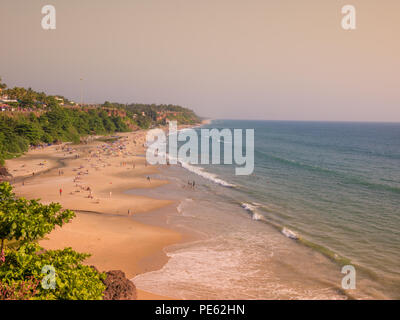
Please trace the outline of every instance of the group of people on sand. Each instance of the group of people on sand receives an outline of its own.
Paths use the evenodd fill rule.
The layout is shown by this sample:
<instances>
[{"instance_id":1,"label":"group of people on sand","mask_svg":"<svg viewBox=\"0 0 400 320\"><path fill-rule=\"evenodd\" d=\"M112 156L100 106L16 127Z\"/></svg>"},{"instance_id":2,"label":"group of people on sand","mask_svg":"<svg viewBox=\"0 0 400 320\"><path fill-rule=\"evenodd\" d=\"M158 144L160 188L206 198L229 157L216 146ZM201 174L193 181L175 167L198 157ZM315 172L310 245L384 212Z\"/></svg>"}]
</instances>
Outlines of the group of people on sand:
<instances>
[{"instance_id":1,"label":"group of people on sand","mask_svg":"<svg viewBox=\"0 0 400 320\"><path fill-rule=\"evenodd\" d=\"M87 161L89 165L97 171L101 169L99 168L112 165L106 160L112 157L124 157L134 156L133 152L127 148L128 139L121 139L110 144L103 144L85 151L86 155L83 156L83 160ZM70 194L73 195L78 192L88 192L87 198L94 199L94 195L91 187L82 185L82 181L85 175L89 175L89 169L86 169L84 165L81 165L72 170L75 172L73 178L73 182L75 186L75 191L71 191ZM74 157L76 160L82 157L73 149L67 145L64 146L56 147L57 151L70 154L75 153ZM123 161L119 164L124 167L128 166L135 169L136 165L134 161ZM59 187L59 196L62 197L65 192L62 186ZM63 177L64 173L62 169L58 169L58 175ZM128 208L127 213L129 216L133 214L132 210ZM149 183L151 183L151 179L149 175L146 178ZM112 191L109 191L109 198L112 199ZM147 167L149 164L145 161L144 165ZM100 203L100 199L96 199L98 204ZM33 172L31 176L35 176L35 172ZM192 186L194 189L194 181ZM133 142L136 146L136 141ZM25 183L23 180L23 186Z\"/></svg>"},{"instance_id":2,"label":"group of people on sand","mask_svg":"<svg viewBox=\"0 0 400 320\"><path fill-rule=\"evenodd\" d=\"M122 162L121 161L120 166L125 167L128 165L128 162ZM135 169L136 165L135 166L135 162L132 162L132 168Z\"/></svg>"}]
</instances>

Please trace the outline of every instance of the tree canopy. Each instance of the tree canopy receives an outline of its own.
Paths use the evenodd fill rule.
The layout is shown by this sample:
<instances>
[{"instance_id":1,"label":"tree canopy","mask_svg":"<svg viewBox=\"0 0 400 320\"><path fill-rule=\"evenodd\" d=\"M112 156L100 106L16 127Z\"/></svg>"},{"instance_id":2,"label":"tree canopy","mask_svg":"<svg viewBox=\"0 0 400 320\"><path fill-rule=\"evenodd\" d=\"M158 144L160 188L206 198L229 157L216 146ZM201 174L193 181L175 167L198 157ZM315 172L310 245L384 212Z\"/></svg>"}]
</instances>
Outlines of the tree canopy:
<instances>
[{"instance_id":1,"label":"tree canopy","mask_svg":"<svg viewBox=\"0 0 400 320\"><path fill-rule=\"evenodd\" d=\"M87 112L77 109L62 108L56 104L51 106L49 110L39 116L33 113L29 114L17 114L13 116L0 114L0 159L6 159L27 151L30 145L37 145L41 143L52 143L56 141L70 141L76 143L80 143L80 137L92 134L108 134L116 132L125 132L130 130L124 119L118 116L109 116L104 110L98 109L94 109Z\"/></svg>"},{"instance_id":2,"label":"tree canopy","mask_svg":"<svg viewBox=\"0 0 400 320\"><path fill-rule=\"evenodd\" d=\"M27 200L23 198L17 198L12 191L12 187L9 183L5 182L0 184L0 240L2 243L6 240L16 240L22 243L33 241L43 237L50 232L57 226L61 226L69 221L75 216L74 212L67 210L61 211L61 205L57 203L52 203L49 205L44 205L35 200Z\"/></svg>"},{"instance_id":3,"label":"tree canopy","mask_svg":"<svg viewBox=\"0 0 400 320\"><path fill-rule=\"evenodd\" d=\"M0 89L2 90L7 88L7 85L4 83L2 83L2 79L0 76Z\"/></svg>"},{"instance_id":4,"label":"tree canopy","mask_svg":"<svg viewBox=\"0 0 400 320\"><path fill-rule=\"evenodd\" d=\"M8 102L9 105L22 110L16 112L0 114L0 166L6 159L17 156L27 151L29 146L58 141L67 141L75 143L79 143L82 136L93 134L111 134L115 132L125 132L137 128L145 129L159 125L164 125L169 120L176 120L180 124L194 124L200 121L199 117L191 110L180 106L168 104L124 104L106 101L103 105L87 106L77 106L63 96L55 96L47 95L43 92L37 92L30 88L15 87L7 89L7 85L2 83L0 78L0 87L7 96L18 102Z\"/></svg>"}]
</instances>

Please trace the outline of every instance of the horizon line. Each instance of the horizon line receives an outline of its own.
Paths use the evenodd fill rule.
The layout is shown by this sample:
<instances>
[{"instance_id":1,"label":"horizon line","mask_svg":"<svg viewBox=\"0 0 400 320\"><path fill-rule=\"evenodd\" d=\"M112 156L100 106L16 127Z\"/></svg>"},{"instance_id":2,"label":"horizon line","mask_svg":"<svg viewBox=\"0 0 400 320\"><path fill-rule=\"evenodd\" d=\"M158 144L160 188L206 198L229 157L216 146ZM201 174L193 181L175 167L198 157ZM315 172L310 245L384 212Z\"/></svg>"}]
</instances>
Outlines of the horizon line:
<instances>
[{"instance_id":1,"label":"horizon line","mask_svg":"<svg viewBox=\"0 0 400 320\"><path fill-rule=\"evenodd\" d=\"M379 121L365 120L297 120L293 119L289 120L285 119L251 119L229 118L211 118L200 116L198 116L206 120L212 121L214 120L235 121L259 121L280 122L315 122L336 123L375 123L396 124L400 124L400 121L393 121L383 120Z\"/></svg>"}]
</instances>

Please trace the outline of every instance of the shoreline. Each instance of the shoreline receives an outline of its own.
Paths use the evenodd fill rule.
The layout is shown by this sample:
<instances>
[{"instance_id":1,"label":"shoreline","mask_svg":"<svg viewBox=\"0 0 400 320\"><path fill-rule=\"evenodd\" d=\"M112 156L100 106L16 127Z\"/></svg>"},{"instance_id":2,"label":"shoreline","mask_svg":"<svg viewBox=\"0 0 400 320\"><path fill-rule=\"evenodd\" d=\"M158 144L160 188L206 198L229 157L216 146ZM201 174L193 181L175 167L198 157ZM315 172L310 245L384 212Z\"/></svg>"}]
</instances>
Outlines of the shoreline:
<instances>
[{"instance_id":1,"label":"shoreline","mask_svg":"<svg viewBox=\"0 0 400 320\"><path fill-rule=\"evenodd\" d=\"M97 140L85 145L62 144L29 151L23 156L6 161L6 167L13 176L11 180L15 194L29 199L38 198L44 203L59 202L63 208L75 211L76 217L62 228L58 227L38 243L46 249L59 249L65 247L70 247L79 252L86 252L93 255L84 262L95 266L101 271L122 270L130 280L139 274L160 269L167 263L168 258L163 250L168 246L182 242L187 237L176 230L136 221L134 216L157 211L164 212L175 201L125 194L126 190L153 188L167 184L168 181L155 179L147 180L146 177L158 172L157 166L145 165L144 146L146 130L116 134L121 138L113 145ZM174 299L137 289L138 300ZM153 219L160 219L161 214L156 214Z\"/></svg>"},{"instance_id":2,"label":"shoreline","mask_svg":"<svg viewBox=\"0 0 400 320\"><path fill-rule=\"evenodd\" d=\"M201 291L201 284L207 285L207 281L217 282L211 276L225 278L230 259L245 247L244 252L254 252L273 242L273 251L267 250L263 260L252 262L259 272L277 274L269 281L280 286L279 279L286 279L287 290L292 290L301 299L312 298L307 290L317 292L326 290L326 295L321 294L322 299L367 299L373 296L383 299L387 297L377 289L372 293L368 288L376 274L371 279L368 271L353 263L360 272L359 290L354 295L342 290L339 284L341 257L328 249L303 238L301 231L295 242L283 232L287 226L265 219L263 205L240 197L235 201L224 201L236 195L234 189L221 189L214 193L215 183L203 188L201 182L196 184L196 190L214 200L208 203L199 203L201 197L188 193L186 182L192 179L201 179L197 172L176 167L144 165L144 146L132 146L118 154L105 150L99 153L103 159L98 163L98 156L87 151L105 144L96 140L91 145L67 146L73 149L72 153L53 150L56 146L30 152L21 158L11 160L10 172L20 174L20 178L16 177L17 190L23 194L39 194L40 198L45 193L46 201L64 202L63 207L74 210L78 217L61 230L56 230L40 244L47 248L72 246L75 250L94 254L86 263L95 265L101 271L122 270L131 281L145 290L137 289L138 300L169 299L197 299L195 290ZM80 193L88 195L89 191L79 191L69 199L57 194L58 187L50 186L53 182L61 182L76 175L78 171L83 174L83 184L92 186L95 199L90 200ZM230 245L227 250L219 251L218 244L213 242L211 235L224 236L224 241ZM193 289L188 286L186 296L180 293L179 284L185 274ZM296 287L290 282L294 274L310 280L306 284ZM290 253L300 254L302 263L307 265L306 271L295 269L298 262ZM138 132L120 135L124 145L138 136ZM203 268L203 262L215 257L216 265L208 271ZM218 287L214 298L231 297ZM191 279L196 279L198 270L205 281L191 284ZM239 236L224 233L225 229L229 230L232 225ZM193 234L202 232L208 236L204 239L199 239ZM271 291L265 283L265 297L271 298ZM26 174L32 168L38 169L34 177ZM124 163L126 158L135 159L136 165ZM81 161L87 161L88 166L76 169ZM196 260L196 255L207 251L207 256ZM238 242L237 239L247 238L250 234L252 241ZM313 280L313 275L321 272L323 277ZM82 153L84 159L75 158L76 153ZM27 177L25 186L21 186L23 176ZM56 171L63 168L63 174L57 176ZM244 265L249 266L249 258L255 258L248 256ZM147 131L142 131L140 135L142 139ZM127 210L133 210L132 216L128 215ZM254 291L250 297L258 298ZM91 174L84 174L87 167ZM222 198L226 190L228 198ZM151 182L146 180L146 176L151 177ZM98 197L102 203L94 202ZM69 185L63 189L69 192ZM95 162L99 168L92 167ZM276 262L273 257L280 257ZM210 206L214 202L217 207ZM210 184L206 179L203 183ZM221 258L226 252L226 258ZM237 273L237 268L231 272Z\"/></svg>"}]
</instances>

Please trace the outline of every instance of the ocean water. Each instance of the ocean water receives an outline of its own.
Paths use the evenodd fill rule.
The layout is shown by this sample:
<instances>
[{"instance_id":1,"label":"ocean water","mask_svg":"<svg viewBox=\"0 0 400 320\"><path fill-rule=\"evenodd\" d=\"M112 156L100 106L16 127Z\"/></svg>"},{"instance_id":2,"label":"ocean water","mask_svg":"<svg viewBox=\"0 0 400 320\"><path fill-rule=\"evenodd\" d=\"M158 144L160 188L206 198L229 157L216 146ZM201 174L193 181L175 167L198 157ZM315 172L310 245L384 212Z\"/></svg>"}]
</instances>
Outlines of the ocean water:
<instances>
[{"instance_id":1,"label":"ocean water","mask_svg":"<svg viewBox=\"0 0 400 320\"><path fill-rule=\"evenodd\" d=\"M196 235L196 241L172 246L166 249L170 261L160 270L143 274L133 280L139 288L182 299L313 299L379 298L400 299L400 124L255 121L239 121L217 120L202 128L255 129L255 170L251 176L235 176L234 165L173 165L162 169L159 176L172 182L168 185L152 190L134 190L130 192L159 197L171 198L177 201L176 210L169 215L168 222L170 226ZM356 270L356 290L344 290L341 285L343 275L341 271L343 265L353 265ZM188 186L188 180L197 182L194 190Z\"/></svg>"}]
</instances>

